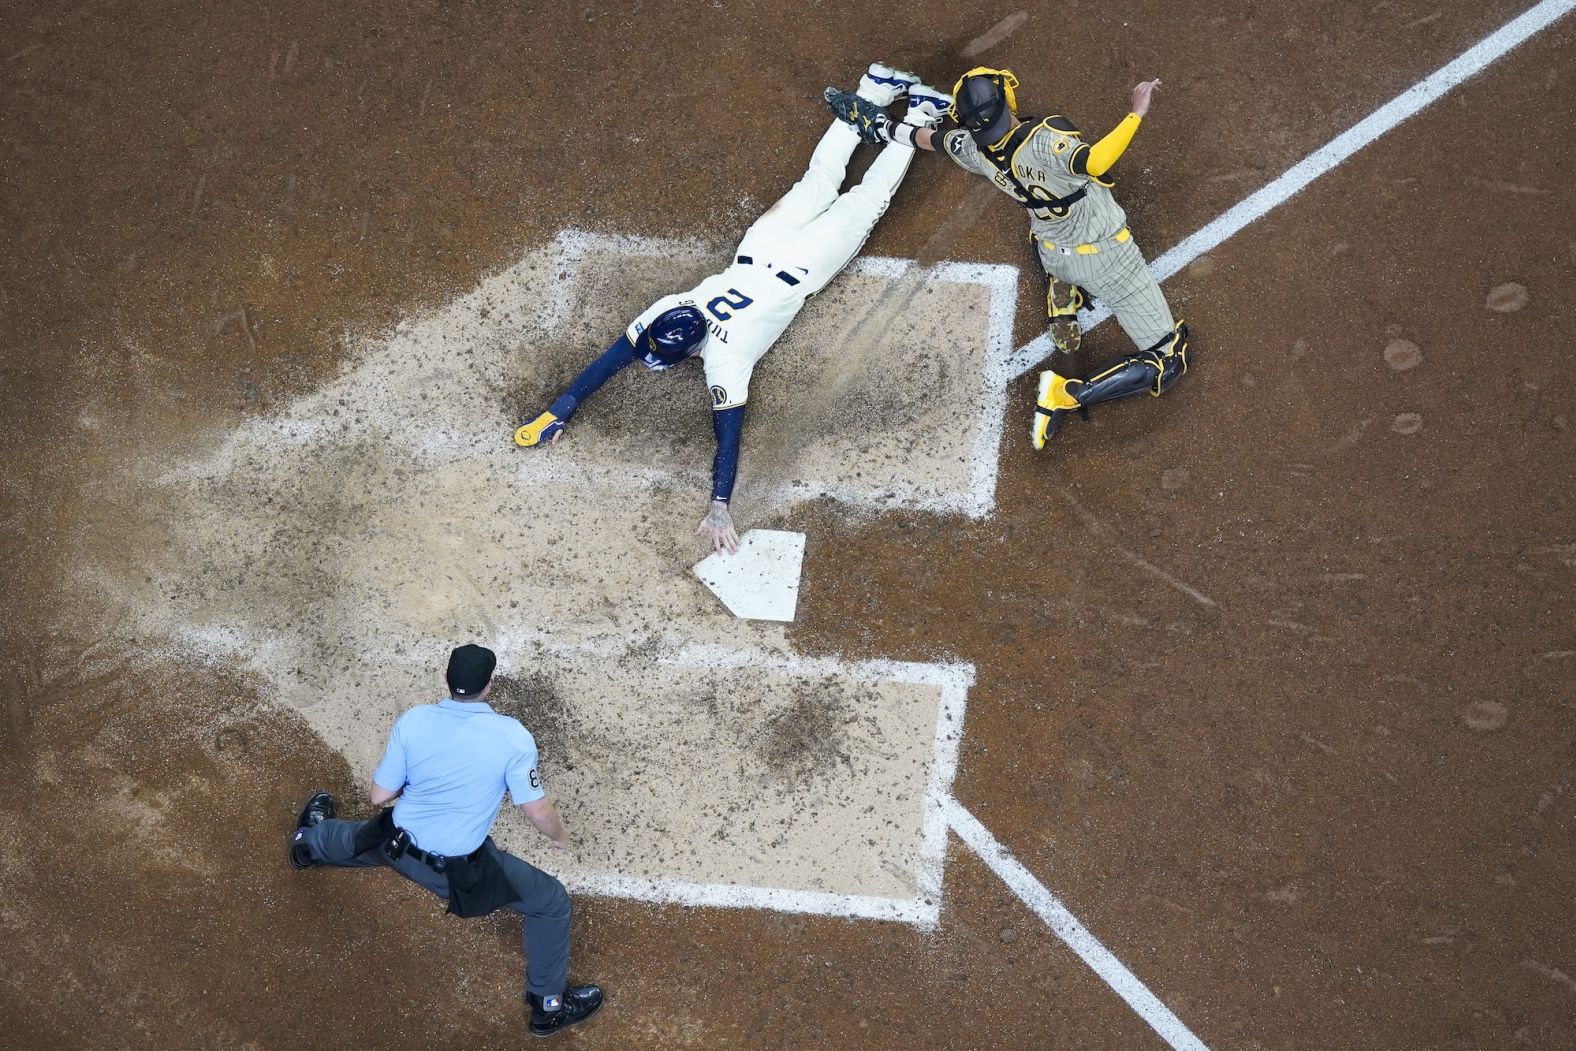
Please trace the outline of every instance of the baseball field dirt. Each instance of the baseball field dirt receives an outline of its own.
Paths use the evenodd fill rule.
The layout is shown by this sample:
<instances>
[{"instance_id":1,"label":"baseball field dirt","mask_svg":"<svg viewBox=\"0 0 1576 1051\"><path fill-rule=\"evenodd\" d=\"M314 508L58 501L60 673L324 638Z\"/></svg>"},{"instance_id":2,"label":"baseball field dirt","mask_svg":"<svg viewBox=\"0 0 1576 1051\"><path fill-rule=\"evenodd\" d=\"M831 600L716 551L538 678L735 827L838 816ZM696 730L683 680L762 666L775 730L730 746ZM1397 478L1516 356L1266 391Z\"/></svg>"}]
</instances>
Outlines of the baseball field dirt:
<instances>
[{"instance_id":1,"label":"baseball field dirt","mask_svg":"<svg viewBox=\"0 0 1576 1051\"><path fill-rule=\"evenodd\" d=\"M559 1041L582 1048L1576 1048L1576 379L1567 358L1576 280L1576 14L1562 17L1170 277L1165 293L1194 332L1194 368L1165 396L1104 406L1030 450L1034 368L1009 380L1001 357L1042 333L1042 289L1019 208L939 155L921 155L855 267L816 300L753 377L736 518L808 537L795 624L736 623L691 575L713 441L697 375L619 376L551 450L516 450L508 436L649 301L720 267L748 224L796 179L828 118L819 93L881 58L947 86L973 64L1012 67L1024 113L1062 112L1096 135L1118 122L1139 79L1164 82L1116 177L1135 237L1152 260L1527 9L1525 3L1047 4L977 12L936 3L245 4L125 1L0 11L0 413L4 530L0 771L0 1047L55 1049L525 1046L518 920L460 920L394 874L289 870L283 841L302 798L322 786L367 816L366 779L398 710L435 699L447 648L484 639L504 658L499 706L537 732L546 779L581 849L558 864L510 814L498 834L568 880L575 895L573 977L605 985L607 1009ZM1084 335L1081 368L1128 349L1110 322ZM946 827L971 815L1000 848L982 851ZM1048 899L1125 968L1114 980Z\"/></svg>"}]
</instances>

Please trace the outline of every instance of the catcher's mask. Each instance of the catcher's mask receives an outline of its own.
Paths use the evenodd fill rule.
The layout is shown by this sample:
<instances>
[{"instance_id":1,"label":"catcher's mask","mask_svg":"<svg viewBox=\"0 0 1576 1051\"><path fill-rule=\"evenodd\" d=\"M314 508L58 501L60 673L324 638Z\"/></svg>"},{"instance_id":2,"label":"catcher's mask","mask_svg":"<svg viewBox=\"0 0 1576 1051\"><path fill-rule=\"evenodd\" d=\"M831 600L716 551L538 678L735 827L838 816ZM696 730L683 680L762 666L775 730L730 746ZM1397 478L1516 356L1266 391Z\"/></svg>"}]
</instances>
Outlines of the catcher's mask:
<instances>
[{"instance_id":1,"label":"catcher's mask","mask_svg":"<svg viewBox=\"0 0 1576 1051\"><path fill-rule=\"evenodd\" d=\"M693 306L680 306L668 310L659 315L640 336L637 349L643 363L653 370L664 370L685 360L700 350L707 337L707 325L699 309Z\"/></svg>"},{"instance_id":2,"label":"catcher's mask","mask_svg":"<svg viewBox=\"0 0 1576 1051\"><path fill-rule=\"evenodd\" d=\"M1012 118L1017 112L1015 91L1019 82L1010 70L976 66L959 78L952 91L955 100L948 113L961 126L969 131L978 145L987 146L1000 141L1008 132Z\"/></svg>"}]
</instances>

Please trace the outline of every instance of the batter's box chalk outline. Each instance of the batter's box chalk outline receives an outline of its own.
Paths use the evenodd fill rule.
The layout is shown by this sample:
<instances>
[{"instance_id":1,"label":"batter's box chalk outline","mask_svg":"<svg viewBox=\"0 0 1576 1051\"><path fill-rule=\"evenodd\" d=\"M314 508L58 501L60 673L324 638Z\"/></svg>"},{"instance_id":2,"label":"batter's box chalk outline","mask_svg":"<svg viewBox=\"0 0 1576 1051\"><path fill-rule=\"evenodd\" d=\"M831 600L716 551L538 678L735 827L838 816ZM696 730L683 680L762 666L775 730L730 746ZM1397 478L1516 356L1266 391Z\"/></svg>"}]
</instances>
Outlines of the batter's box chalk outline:
<instances>
[{"instance_id":1,"label":"batter's box chalk outline","mask_svg":"<svg viewBox=\"0 0 1576 1051\"><path fill-rule=\"evenodd\" d=\"M687 670L763 670L811 679L832 679L934 686L939 690L929 765L920 814L920 836L914 871L915 896L909 898L833 893L758 885L698 883L662 878L632 877L615 872L565 873L560 877L569 889L590 895L676 905L755 909L901 922L932 931L939 923L953 786L964 728L968 692L975 682L975 667L967 662L852 661L716 645L690 645L655 654L658 665ZM502 633L491 641L504 666L524 667L543 657L560 659L617 658L626 651L603 641L564 642L540 630L515 628ZM175 638L190 659L206 662L257 651L260 641L244 630L209 626L184 628ZM390 641L361 650L362 662L419 665L424 656Z\"/></svg>"},{"instance_id":2,"label":"batter's box chalk outline","mask_svg":"<svg viewBox=\"0 0 1576 1051\"><path fill-rule=\"evenodd\" d=\"M605 874L568 875L564 880L569 889L594 895L679 905L761 909L839 917L898 921L931 931L939 924L952 788L963 731L968 690L975 682L975 669L970 663L926 663L877 660L855 662L709 646L692 646L656 658L660 664L685 669L764 669L812 678L848 678L935 686L940 689L930 767L922 806L920 844L915 869L915 897L895 898L728 884L706 884Z\"/></svg>"},{"instance_id":3,"label":"batter's box chalk outline","mask_svg":"<svg viewBox=\"0 0 1576 1051\"><path fill-rule=\"evenodd\" d=\"M923 268L912 259L860 255L845 268L845 273L915 284L931 281L982 286L989 295L982 346L959 346L959 355L979 355L982 390L974 419L963 418L970 427L969 482L964 490L935 494L899 482L866 489L805 479L780 485L767 492L767 501L777 505L824 497L852 506L885 510L901 507L979 519L993 514L1008 385L1014 379L1012 335L1016 316L1019 267L1007 264L944 262ZM560 231L554 242L556 267L561 277L558 293L547 312L544 326L550 334L568 322L588 257L598 254L617 254L632 258L671 258L677 256L716 256L720 263L729 249L697 240L597 233L573 228Z\"/></svg>"}]
</instances>

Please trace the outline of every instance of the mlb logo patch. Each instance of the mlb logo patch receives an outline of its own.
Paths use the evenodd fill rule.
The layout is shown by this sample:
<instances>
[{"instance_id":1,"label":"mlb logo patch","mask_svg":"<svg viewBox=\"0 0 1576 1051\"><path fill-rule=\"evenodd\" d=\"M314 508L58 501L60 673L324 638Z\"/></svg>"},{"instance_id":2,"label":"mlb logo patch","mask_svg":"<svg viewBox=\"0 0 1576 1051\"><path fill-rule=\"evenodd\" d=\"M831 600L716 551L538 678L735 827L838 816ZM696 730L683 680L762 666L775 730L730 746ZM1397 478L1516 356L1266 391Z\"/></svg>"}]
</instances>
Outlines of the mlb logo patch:
<instances>
[{"instance_id":1,"label":"mlb logo patch","mask_svg":"<svg viewBox=\"0 0 1576 1051\"><path fill-rule=\"evenodd\" d=\"M543 999L543 1007L545 1011L550 1012L559 1010L561 1006L561 997L556 995L551 996L545 996Z\"/></svg>"}]
</instances>

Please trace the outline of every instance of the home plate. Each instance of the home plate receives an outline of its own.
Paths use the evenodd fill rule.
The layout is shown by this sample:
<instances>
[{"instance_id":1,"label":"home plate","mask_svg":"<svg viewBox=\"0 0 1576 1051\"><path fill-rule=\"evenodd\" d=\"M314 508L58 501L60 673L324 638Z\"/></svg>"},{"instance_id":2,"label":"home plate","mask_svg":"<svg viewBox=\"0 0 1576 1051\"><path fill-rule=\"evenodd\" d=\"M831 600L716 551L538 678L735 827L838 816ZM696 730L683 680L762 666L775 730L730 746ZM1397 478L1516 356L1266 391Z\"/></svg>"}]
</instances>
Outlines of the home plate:
<instances>
[{"instance_id":1,"label":"home plate","mask_svg":"<svg viewBox=\"0 0 1576 1051\"><path fill-rule=\"evenodd\" d=\"M694 573L738 618L789 621L794 619L806 535L799 532L756 529L744 533L736 554L714 553L694 566Z\"/></svg>"}]
</instances>

